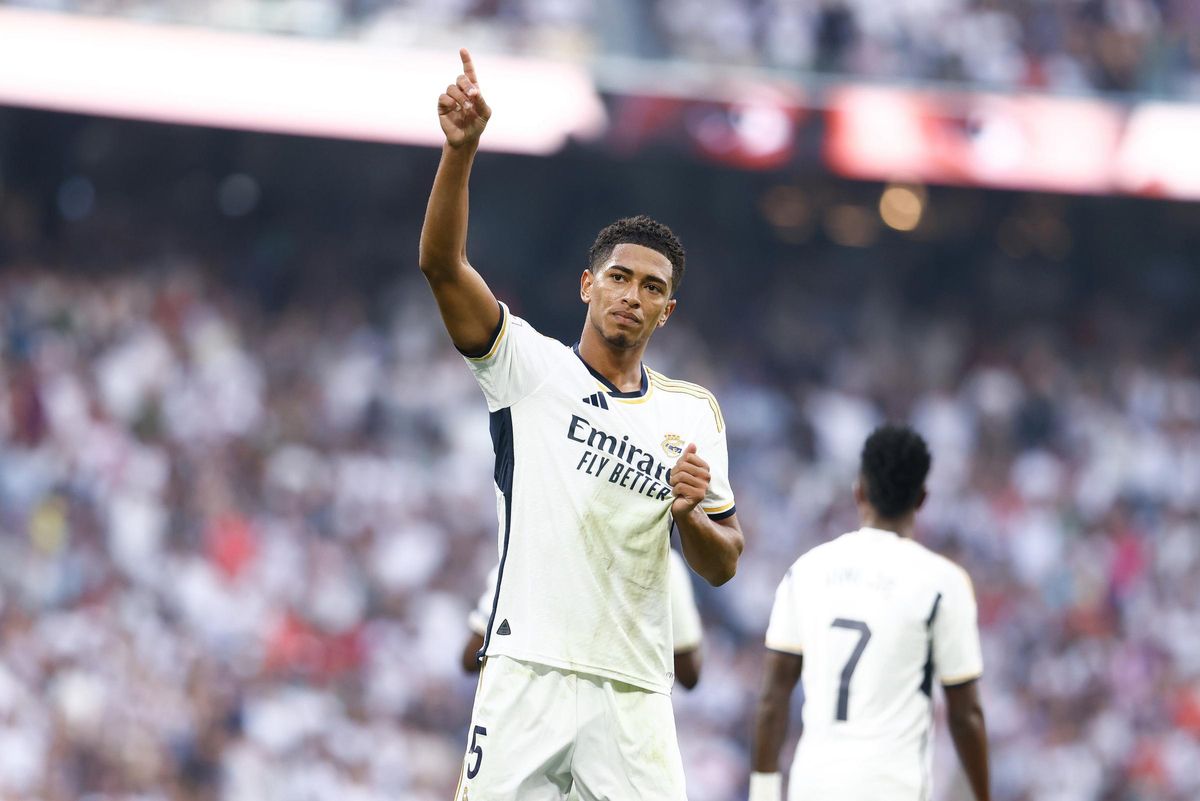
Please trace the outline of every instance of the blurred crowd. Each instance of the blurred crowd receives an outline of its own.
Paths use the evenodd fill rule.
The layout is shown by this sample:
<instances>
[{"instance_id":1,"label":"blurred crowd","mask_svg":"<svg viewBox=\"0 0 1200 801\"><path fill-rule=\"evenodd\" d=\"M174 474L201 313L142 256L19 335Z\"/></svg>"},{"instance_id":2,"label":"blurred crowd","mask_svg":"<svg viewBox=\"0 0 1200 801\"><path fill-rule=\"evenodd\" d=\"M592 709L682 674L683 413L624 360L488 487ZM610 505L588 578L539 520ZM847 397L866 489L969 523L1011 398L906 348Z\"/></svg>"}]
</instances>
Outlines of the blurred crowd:
<instances>
[{"instance_id":1,"label":"blurred crowd","mask_svg":"<svg viewBox=\"0 0 1200 801\"><path fill-rule=\"evenodd\" d=\"M318 36L348 36L391 45L443 45L451 49L467 41L489 48L581 58L614 54L776 68L791 72L855 76L873 80L945 81L1001 89L1027 89L1074 93L1100 91L1133 92L1192 99L1200 96L1200 5L1193 0L939 0L652 0L613 0L601 4L587 0L186 0L3 0L8 4Z\"/></svg>"},{"instance_id":2,"label":"blurred crowd","mask_svg":"<svg viewBox=\"0 0 1200 801\"><path fill-rule=\"evenodd\" d=\"M1196 97L1200 92L1200 6L1189 0L909 0L898 2L847 0L657 0L655 9L669 51L678 57L768 66L879 80L927 80L978 85L984 88L1043 90L1074 93L1097 91L1138 92Z\"/></svg>"},{"instance_id":3,"label":"blurred crowd","mask_svg":"<svg viewBox=\"0 0 1200 801\"><path fill-rule=\"evenodd\" d=\"M469 612L498 556L490 440L483 396L447 339L416 266L417 232L437 156L431 151L0 111L0 798L4 801L448 801L459 773L474 686L458 665ZM881 186L705 167L678 157L619 159L576 152L549 160L482 154L472 187L471 255L512 310L566 343L579 333L578 274L597 227L619 215L643 210L672 224L690 253L678 311L650 344L649 365L715 391L728 424L732 482L748 544L736 578L717 590L695 581L706 636L699 687L674 694L691 801L742 801L770 599L788 564L807 548L856 526L850 491L861 441L880 419L912 421L931 441L931 500L919 519L919 538L969 570L979 598L996 801L1195 801L1200 786L1200 344L1200 206L1132 199L1034 196L929 187L918 229L901 235L880 223ZM944 736L936 759L938 801L967 798ZM229 204L229 188L253 185L253 203Z\"/></svg>"},{"instance_id":4,"label":"blurred crowd","mask_svg":"<svg viewBox=\"0 0 1200 801\"><path fill-rule=\"evenodd\" d=\"M267 311L201 269L73 273L9 266L0 281L0 798L33 801L324 801L446 801L458 774L474 685L457 666L469 609L498 555L485 405L468 371L447 341L420 281L400 280L379 320L351 295L331 297L323 309ZM734 582L716 591L696 583L706 634L701 685L675 698L691 801L734 801L743 797L763 633L775 584L799 552L856 525L849 489L862 439L883 418L910 420L928 437L935 456L930 504L919 520L922 541L961 562L975 578L986 663L984 687L998 801L1186 801L1200 797L1200 490L1200 338L1195 324L1166 332L1103 293L1052 324L987 321L988 295L1030 293L1034 286L998 286L999 270L979 267L977 317L950 303L913 303L869 288L840 299L801 293L782 270L762 284L759 323L729 340L707 314L678 314L652 347L654 367L714 388L729 423L732 475L748 546ZM944 740L938 758L939 798L966 798Z\"/></svg>"},{"instance_id":5,"label":"blurred crowd","mask_svg":"<svg viewBox=\"0 0 1200 801\"><path fill-rule=\"evenodd\" d=\"M455 435L479 427L452 415L471 411L465 377L436 341L426 309L399 316L404 327L375 332L351 323L322 330L305 319L265 320L241 313L232 299L186 274L85 280L6 274L0 294L5 340L0 393L0 504L3 510L0 570L0 799L444 799L457 771L459 744L453 734L472 691L458 674L455 648L475 582L491 561L480 533L493 527L493 508L478 501L490 494L487 440Z\"/></svg>"}]
</instances>

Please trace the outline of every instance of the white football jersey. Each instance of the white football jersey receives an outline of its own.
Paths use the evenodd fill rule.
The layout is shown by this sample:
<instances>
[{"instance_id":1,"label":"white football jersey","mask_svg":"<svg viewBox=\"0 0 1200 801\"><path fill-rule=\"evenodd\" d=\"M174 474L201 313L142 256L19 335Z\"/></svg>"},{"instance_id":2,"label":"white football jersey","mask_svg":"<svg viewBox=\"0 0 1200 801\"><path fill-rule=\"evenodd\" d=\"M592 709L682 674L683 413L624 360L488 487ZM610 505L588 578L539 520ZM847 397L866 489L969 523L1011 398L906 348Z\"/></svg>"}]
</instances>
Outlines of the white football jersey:
<instances>
[{"instance_id":1,"label":"white football jersey","mask_svg":"<svg viewBox=\"0 0 1200 801\"><path fill-rule=\"evenodd\" d=\"M692 651L700 646L703 636L701 620L695 601L688 567L679 552L673 549L669 553L669 591L671 615L672 644L675 653ZM499 570L497 565L489 571L485 588L468 616L468 628L481 637L485 635L495 594L496 584Z\"/></svg>"},{"instance_id":2,"label":"white football jersey","mask_svg":"<svg viewBox=\"0 0 1200 801\"><path fill-rule=\"evenodd\" d=\"M713 395L695 384L671 380L643 367L641 388L622 393L582 361L576 350L543 336L501 304L502 317L492 346L485 356L467 359L487 399L496 458L495 475L498 511L500 565L483 652L614 679L653 691L669 692L673 679L668 570L671 494L669 472L689 442L711 467L711 482L701 508L715 520L734 514L734 498L728 482L724 423Z\"/></svg>"},{"instance_id":3,"label":"white football jersey","mask_svg":"<svg viewBox=\"0 0 1200 801\"><path fill-rule=\"evenodd\" d=\"M894 532L864 528L812 549L793 564L778 588L766 636L768 649L803 655L803 730L791 770L789 798L793 801L813 799L926 801L930 793L933 682L952 685L975 679L983 673L973 589L968 575L951 561Z\"/></svg>"}]
</instances>

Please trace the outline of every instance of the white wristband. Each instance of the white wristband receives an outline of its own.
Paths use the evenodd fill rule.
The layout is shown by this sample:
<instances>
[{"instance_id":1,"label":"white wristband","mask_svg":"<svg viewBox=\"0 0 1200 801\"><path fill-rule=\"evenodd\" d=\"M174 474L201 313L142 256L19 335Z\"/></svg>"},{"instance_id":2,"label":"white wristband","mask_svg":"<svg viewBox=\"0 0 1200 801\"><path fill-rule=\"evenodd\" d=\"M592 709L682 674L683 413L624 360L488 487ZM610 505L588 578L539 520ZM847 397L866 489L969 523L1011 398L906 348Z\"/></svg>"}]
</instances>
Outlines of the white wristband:
<instances>
[{"instance_id":1,"label":"white wristband","mask_svg":"<svg viewBox=\"0 0 1200 801\"><path fill-rule=\"evenodd\" d=\"M749 792L749 801L781 801L782 791L781 773L777 772L771 773L752 772L750 777Z\"/></svg>"}]
</instances>

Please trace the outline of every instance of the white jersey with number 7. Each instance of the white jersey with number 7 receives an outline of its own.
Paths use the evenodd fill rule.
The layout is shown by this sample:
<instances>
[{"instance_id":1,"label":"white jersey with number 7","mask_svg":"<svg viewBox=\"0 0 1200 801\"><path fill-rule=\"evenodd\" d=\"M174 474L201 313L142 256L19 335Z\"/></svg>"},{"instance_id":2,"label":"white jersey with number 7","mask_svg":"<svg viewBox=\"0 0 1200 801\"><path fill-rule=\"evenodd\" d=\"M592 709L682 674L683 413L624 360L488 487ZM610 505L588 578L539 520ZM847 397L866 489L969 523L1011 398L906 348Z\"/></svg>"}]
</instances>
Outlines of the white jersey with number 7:
<instances>
[{"instance_id":1,"label":"white jersey with number 7","mask_svg":"<svg viewBox=\"0 0 1200 801\"><path fill-rule=\"evenodd\" d=\"M933 682L951 686L977 678L983 673L973 589L968 575L951 561L906 538L878 529L864 528L812 549L793 564L778 588L766 636L767 648L803 656L803 731L790 774L789 801L816 799L925 801L930 787Z\"/></svg>"}]
</instances>

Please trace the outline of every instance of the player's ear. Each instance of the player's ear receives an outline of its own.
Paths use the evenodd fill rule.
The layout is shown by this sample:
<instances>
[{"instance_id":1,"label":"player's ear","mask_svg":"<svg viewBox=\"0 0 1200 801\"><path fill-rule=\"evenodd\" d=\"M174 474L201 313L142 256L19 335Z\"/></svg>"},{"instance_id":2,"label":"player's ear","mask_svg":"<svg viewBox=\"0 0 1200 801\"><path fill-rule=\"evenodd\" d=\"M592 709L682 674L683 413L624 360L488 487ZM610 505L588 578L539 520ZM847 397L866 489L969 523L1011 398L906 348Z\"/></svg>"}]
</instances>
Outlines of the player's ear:
<instances>
[{"instance_id":1,"label":"player's ear","mask_svg":"<svg viewBox=\"0 0 1200 801\"><path fill-rule=\"evenodd\" d=\"M867 502L866 494L861 477L861 476L855 479L853 483L853 496L857 505L862 506Z\"/></svg>"},{"instance_id":2,"label":"player's ear","mask_svg":"<svg viewBox=\"0 0 1200 801\"><path fill-rule=\"evenodd\" d=\"M928 495L927 490L923 487L921 490L914 508L914 511L919 510L923 505L927 499Z\"/></svg>"},{"instance_id":3,"label":"player's ear","mask_svg":"<svg viewBox=\"0 0 1200 801\"><path fill-rule=\"evenodd\" d=\"M677 303L676 298L671 298L667 303L657 322L656 327L662 327L667 321L672 314Z\"/></svg>"},{"instance_id":4,"label":"player's ear","mask_svg":"<svg viewBox=\"0 0 1200 801\"><path fill-rule=\"evenodd\" d=\"M591 293L592 287L595 281L595 276L590 268L585 268L581 275L580 282L580 296L582 301L586 304L590 303Z\"/></svg>"}]
</instances>

